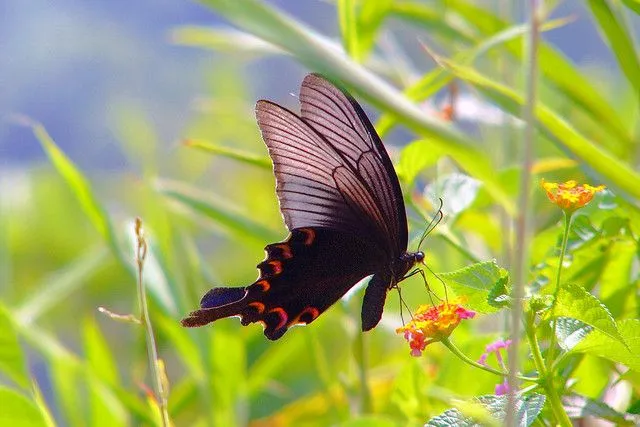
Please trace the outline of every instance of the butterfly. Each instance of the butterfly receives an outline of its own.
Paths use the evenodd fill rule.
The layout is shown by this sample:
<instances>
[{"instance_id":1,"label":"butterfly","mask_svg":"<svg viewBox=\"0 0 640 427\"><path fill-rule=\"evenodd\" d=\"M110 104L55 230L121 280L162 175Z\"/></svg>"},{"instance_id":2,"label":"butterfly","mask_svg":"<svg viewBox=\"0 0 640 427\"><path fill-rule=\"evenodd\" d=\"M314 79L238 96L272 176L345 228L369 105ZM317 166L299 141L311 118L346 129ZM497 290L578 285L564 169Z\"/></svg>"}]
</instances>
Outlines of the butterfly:
<instances>
[{"instance_id":1,"label":"butterfly","mask_svg":"<svg viewBox=\"0 0 640 427\"><path fill-rule=\"evenodd\" d=\"M262 100L257 102L255 110L258 125L272 161L281 213L290 234L286 240L265 246L266 259L257 265L260 277L247 287L219 287L212 289L202 297L199 308L181 321L185 327L199 327L224 317L239 316L244 326L257 321L263 323L265 337L276 341L293 325L311 323L363 278L372 275L364 295L361 315L363 332L374 328L381 319L387 292L405 278L413 267L424 260L424 252L407 252L408 235L406 214L400 185L391 161L380 138L359 104L345 91L340 89L318 74L309 74L302 81L299 98L302 112L297 114L273 102Z\"/></svg>"}]
</instances>

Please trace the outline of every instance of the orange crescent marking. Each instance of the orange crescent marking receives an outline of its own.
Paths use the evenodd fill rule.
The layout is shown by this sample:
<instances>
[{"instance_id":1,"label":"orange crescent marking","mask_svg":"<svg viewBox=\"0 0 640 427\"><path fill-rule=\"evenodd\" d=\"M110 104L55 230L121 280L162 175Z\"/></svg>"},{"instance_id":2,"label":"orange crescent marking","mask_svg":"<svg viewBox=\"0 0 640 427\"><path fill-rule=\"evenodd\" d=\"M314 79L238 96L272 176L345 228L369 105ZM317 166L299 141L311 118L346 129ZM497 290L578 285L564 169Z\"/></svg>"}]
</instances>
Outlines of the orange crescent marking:
<instances>
[{"instance_id":1,"label":"orange crescent marking","mask_svg":"<svg viewBox=\"0 0 640 427\"><path fill-rule=\"evenodd\" d=\"M262 303L258 302L253 302L249 304L248 305L248 306L256 308L256 309L260 314L264 311L265 307L266 306Z\"/></svg>"},{"instance_id":2,"label":"orange crescent marking","mask_svg":"<svg viewBox=\"0 0 640 427\"><path fill-rule=\"evenodd\" d=\"M260 280L255 283L255 284L261 287L263 292L267 292L270 288L270 283L266 280Z\"/></svg>"},{"instance_id":3,"label":"orange crescent marking","mask_svg":"<svg viewBox=\"0 0 640 427\"><path fill-rule=\"evenodd\" d=\"M287 324L288 316L284 309L280 307L277 307L270 310L269 313L273 313L273 312L277 313L280 317L280 321L278 325L276 326L275 330L279 329L286 325Z\"/></svg>"},{"instance_id":4,"label":"orange crescent marking","mask_svg":"<svg viewBox=\"0 0 640 427\"><path fill-rule=\"evenodd\" d=\"M310 306L304 309L295 319L295 320L290 323L293 324L308 324L310 323L317 318L319 314L319 310L314 307ZM305 314L309 314L313 317L308 321L302 321L301 319Z\"/></svg>"},{"instance_id":5,"label":"orange crescent marking","mask_svg":"<svg viewBox=\"0 0 640 427\"><path fill-rule=\"evenodd\" d=\"M283 269L282 267L282 263L281 262L276 260L273 260L268 262L268 264L272 266L274 271L272 274L276 275L281 273Z\"/></svg>"},{"instance_id":6,"label":"orange crescent marking","mask_svg":"<svg viewBox=\"0 0 640 427\"><path fill-rule=\"evenodd\" d=\"M293 256L290 246L287 244L279 244L275 246L281 249L283 258L288 259L292 258Z\"/></svg>"},{"instance_id":7,"label":"orange crescent marking","mask_svg":"<svg viewBox=\"0 0 640 427\"><path fill-rule=\"evenodd\" d=\"M304 244L307 245L307 246L312 244L315 239L315 237L316 235L314 230L313 229L305 228L304 229L300 229L308 236L305 239Z\"/></svg>"}]
</instances>

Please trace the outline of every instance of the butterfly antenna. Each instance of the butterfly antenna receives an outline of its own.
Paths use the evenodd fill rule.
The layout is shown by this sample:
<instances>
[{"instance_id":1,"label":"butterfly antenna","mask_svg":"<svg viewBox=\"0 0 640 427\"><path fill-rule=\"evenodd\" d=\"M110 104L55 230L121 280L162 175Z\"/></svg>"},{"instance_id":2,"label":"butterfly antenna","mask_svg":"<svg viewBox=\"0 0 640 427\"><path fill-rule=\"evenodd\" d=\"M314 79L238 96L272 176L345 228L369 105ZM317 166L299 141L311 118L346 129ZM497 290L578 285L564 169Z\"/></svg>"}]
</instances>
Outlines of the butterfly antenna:
<instances>
[{"instance_id":1,"label":"butterfly antenna","mask_svg":"<svg viewBox=\"0 0 640 427\"><path fill-rule=\"evenodd\" d=\"M442 209L443 205L443 199L439 197L439 207L437 211L430 221L420 239L417 250L419 251L421 246L425 239L436 227L443 219L443 213Z\"/></svg>"}]
</instances>

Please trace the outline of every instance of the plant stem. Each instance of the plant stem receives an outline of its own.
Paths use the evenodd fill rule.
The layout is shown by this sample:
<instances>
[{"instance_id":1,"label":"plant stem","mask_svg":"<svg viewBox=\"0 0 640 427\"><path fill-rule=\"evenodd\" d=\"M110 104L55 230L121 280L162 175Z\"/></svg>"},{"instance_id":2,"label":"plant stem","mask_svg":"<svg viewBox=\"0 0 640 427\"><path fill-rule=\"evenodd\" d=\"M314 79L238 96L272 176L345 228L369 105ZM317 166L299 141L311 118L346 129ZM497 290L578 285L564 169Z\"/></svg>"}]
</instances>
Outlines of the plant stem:
<instances>
[{"instance_id":1,"label":"plant stem","mask_svg":"<svg viewBox=\"0 0 640 427\"><path fill-rule=\"evenodd\" d=\"M160 371L160 362L158 357L155 339L152 326L149 315L145 291L143 281L143 272L144 262L147 251L147 244L143 234L142 223L141 218L136 218L135 224L136 244L137 284L138 297L141 311L140 320L145 330L147 343L147 350L150 367L150 371L159 408L161 414L163 427L170 427L170 421L167 406L167 397L162 379L163 375Z\"/></svg>"},{"instance_id":2,"label":"plant stem","mask_svg":"<svg viewBox=\"0 0 640 427\"><path fill-rule=\"evenodd\" d=\"M533 153L536 119L535 115L538 72L537 60L539 36L539 20L537 7L538 1L530 0L528 10L529 14L528 53L526 68L526 103L523 110L523 118L526 124L523 137L523 150L521 156L521 167L520 188L518 202L518 213L515 228L516 234L515 238L514 281L512 296L513 300L510 334L512 345L509 349L509 372L508 383L509 387L507 411L505 418L505 426L512 426L516 424L515 391L519 388L516 374L519 369L519 355L520 329L522 320L524 289L526 279L528 260L530 210L529 205L529 198L532 175Z\"/></svg>"},{"instance_id":3,"label":"plant stem","mask_svg":"<svg viewBox=\"0 0 640 427\"><path fill-rule=\"evenodd\" d=\"M525 325L525 329L531 350L533 361L541 379L540 384L544 389L547 396L547 399L550 404L557 421L564 427L572 427L572 423L565 410L553 382L552 374L546 367L535 332L535 326L534 322L535 312L530 312Z\"/></svg>"},{"instance_id":4,"label":"plant stem","mask_svg":"<svg viewBox=\"0 0 640 427\"><path fill-rule=\"evenodd\" d=\"M564 259L566 252L572 216L572 212L563 211L564 213L564 231L556 277L556 285L554 291L554 298L552 303L551 312L552 316L554 315L561 284L561 275ZM547 366L551 367L553 365L555 357L555 352L557 341L557 322L554 317L553 324L553 329L547 355Z\"/></svg>"},{"instance_id":5,"label":"plant stem","mask_svg":"<svg viewBox=\"0 0 640 427\"><path fill-rule=\"evenodd\" d=\"M509 373L500 371L485 365L479 363L471 359L462 352L447 338L440 341L455 355L463 361L468 364L475 367L502 377L508 377ZM541 378L535 377L529 377L516 374L516 377L521 380L531 382L539 382Z\"/></svg>"}]
</instances>

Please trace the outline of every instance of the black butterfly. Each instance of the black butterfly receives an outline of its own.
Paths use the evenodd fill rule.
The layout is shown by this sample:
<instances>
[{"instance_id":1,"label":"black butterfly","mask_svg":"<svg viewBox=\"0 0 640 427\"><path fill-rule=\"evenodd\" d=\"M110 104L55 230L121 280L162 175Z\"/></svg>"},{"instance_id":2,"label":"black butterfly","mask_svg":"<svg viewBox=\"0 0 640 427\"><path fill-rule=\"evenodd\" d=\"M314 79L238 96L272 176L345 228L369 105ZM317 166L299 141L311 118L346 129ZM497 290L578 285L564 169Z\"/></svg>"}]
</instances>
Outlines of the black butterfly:
<instances>
[{"instance_id":1,"label":"black butterfly","mask_svg":"<svg viewBox=\"0 0 640 427\"><path fill-rule=\"evenodd\" d=\"M405 278L410 269L425 258L422 252L406 252L408 236L406 215L400 186L391 161L378 135L359 104L347 93L339 89L319 75L311 74L305 77L300 90L301 115L294 113L274 103L263 100L256 102L256 117L273 163L280 209L290 235L287 240L266 246L266 259L257 266L261 274L255 283L243 288L213 288L200 301L201 308L182 320L182 325L189 327L202 326L224 317L240 316L243 325L259 321L263 323L266 337L273 340L280 338L292 325L310 323L345 294L349 289L366 276L373 274L365 293L362 309L362 330L367 331L376 326L381 318L387 291Z\"/></svg>"}]
</instances>

